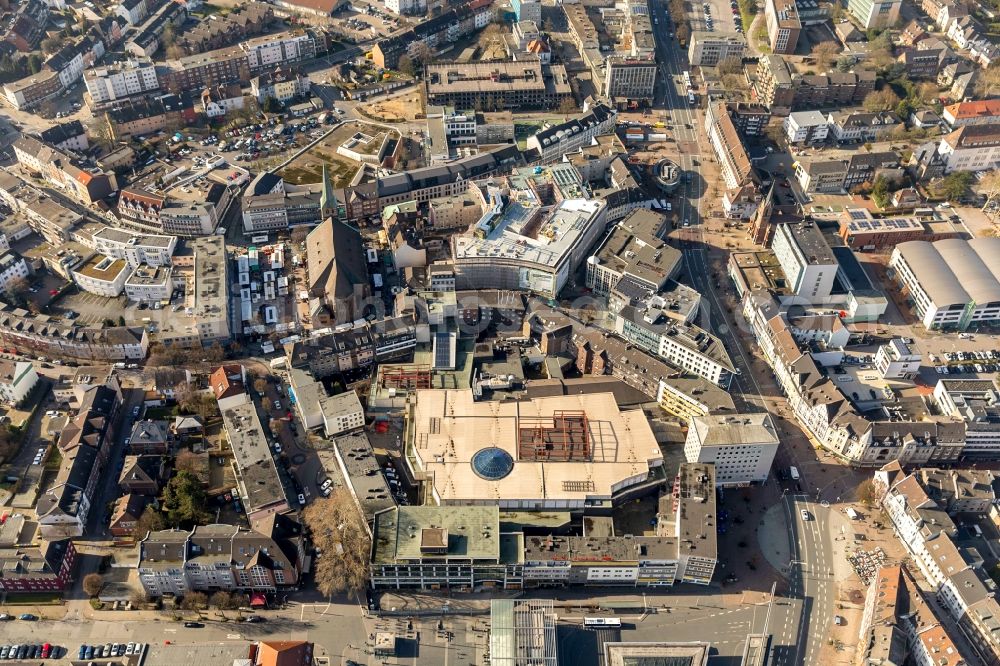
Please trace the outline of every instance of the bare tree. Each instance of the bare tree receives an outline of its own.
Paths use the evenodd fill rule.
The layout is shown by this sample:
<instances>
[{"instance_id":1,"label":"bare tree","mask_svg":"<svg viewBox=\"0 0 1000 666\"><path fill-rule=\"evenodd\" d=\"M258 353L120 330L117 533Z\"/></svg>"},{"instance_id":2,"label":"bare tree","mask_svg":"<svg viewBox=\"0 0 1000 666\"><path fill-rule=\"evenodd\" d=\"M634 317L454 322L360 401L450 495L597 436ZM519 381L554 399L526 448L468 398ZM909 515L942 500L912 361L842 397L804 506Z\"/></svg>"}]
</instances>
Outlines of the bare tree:
<instances>
[{"instance_id":1,"label":"bare tree","mask_svg":"<svg viewBox=\"0 0 1000 666\"><path fill-rule=\"evenodd\" d=\"M994 170L986 173L980 182L979 192L986 197L983 207L984 210L993 205L1000 199L1000 171Z\"/></svg>"},{"instance_id":2,"label":"bare tree","mask_svg":"<svg viewBox=\"0 0 1000 666\"><path fill-rule=\"evenodd\" d=\"M980 71L973 84L974 92L974 97L985 99L997 96L1000 92L1000 64L995 62L990 68Z\"/></svg>"},{"instance_id":3,"label":"bare tree","mask_svg":"<svg viewBox=\"0 0 1000 666\"><path fill-rule=\"evenodd\" d=\"M829 69L840 54L841 49L837 43L833 41L825 41L816 45L812 50L811 54L816 61L817 66L821 71L825 71Z\"/></svg>"},{"instance_id":4,"label":"bare tree","mask_svg":"<svg viewBox=\"0 0 1000 666\"><path fill-rule=\"evenodd\" d=\"M185 610L200 610L207 609L208 605L208 599L207 595L201 592L190 592L182 599L181 608Z\"/></svg>"},{"instance_id":5,"label":"bare tree","mask_svg":"<svg viewBox=\"0 0 1000 666\"><path fill-rule=\"evenodd\" d=\"M311 533L313 542L320 550L322 555L315 565L315 580L318 588L324 595L358 592L366 586L368 575L368 557L370 550L370 540L349 492L345 489L338 489L326 499L318 499L308 506L303 514L304 521Z\"/></svg>"},{"instance_id":6,"label":"bare tree","mask_svg":"<svg viewBox=\"0 0 1000 666\"><path fill-rule=\"evenodd\" d=\"M143 606L149 602L149 598L146 592L142 588L132 590L129 599L132 606L137 607Z\"/></svg>"},{"instance_id":7,"label":"bare tree","mask_svg":"<svg viewBox=\"0 0 1000 666\"><path fill-rule=\"evenodd\" d=\"M872 479L867 479L858 486L857 495L859 501L866 506L873 506L878 499L875 485Z\"/></svg>"},{"instance_id":8,"label":"bare tree","mask_svg":"<svg viewBox=\"0 0 1000 666\"><path fill-rule=\"evenodd\" d=\"M30 284L29 280L23 276L19 276L12 279L7 283L6 292L8 296L22 301L25 300L29 292Z\"/></svg>"},{"instance_id":9,"label":"bare tree","mask_svg":"<svg viewBox=\"0 0 1000 666\"><path fill-rule=\"evenodd\" d=\"M98 596L104 585L103 577L97 573L90 573L83 578L82 586L85 593L92 597Z\"/></svg>"},{"instance_id":10,"label":"bare tree","mask_svg":"<svg viewBox=\"0 0 1000 666\"><path fill-rule=\"evenodd\" d=\"M228 591L221 590L212 594L209 600L209 604L221 610L232 609L232 596Z\"/></svg>"},{"instance_id":11,"label":"bare tree","mask_svg":"<svg viewBox=\"0 0 1000 666\"><path fill-rule=\"evenodd\" d=\"M865 98L863 102L863 107L870 112L876 112L892 110L899 104L900 100L898 96L888 87L884 87L883 89L871 92Z\"/></svg>"},{"instance_id":12,"label":"bare tree","mask_svg":"<svg viewBox=\"0 0 1000 666\"><path fill-rule=\"evenodd\" d=\"M197 476L199 476L203 465L198 455L189 450L185 449L178 453L174 462L174 469L178 472L184 471L189 472Z\"/></svg>"},{"instance_id":13,"label":"bare tree","mask_svg":"<svg viewBox=\"0 0 1000 666\"><path fill-rule=\"evenodd\" d=\"M267 389L268 383L264 378L256 378L253 383L253 387L256 392L261 395L265 394Z\"/></svg>"}]
</instances>

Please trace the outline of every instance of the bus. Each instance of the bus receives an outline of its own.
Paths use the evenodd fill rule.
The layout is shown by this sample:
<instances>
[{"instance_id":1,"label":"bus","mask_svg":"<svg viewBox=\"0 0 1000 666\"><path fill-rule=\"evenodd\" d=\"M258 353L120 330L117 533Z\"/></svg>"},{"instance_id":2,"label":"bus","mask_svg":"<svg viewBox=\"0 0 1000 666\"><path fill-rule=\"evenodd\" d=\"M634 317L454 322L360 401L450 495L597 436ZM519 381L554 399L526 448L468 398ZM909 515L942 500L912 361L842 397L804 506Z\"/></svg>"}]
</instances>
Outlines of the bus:
<instances>
[{"instance_id":1,"label":"bus","mask_svg":"<svg viewBox=\"0 0 1000 666\"><path fill-rule=\"evenodd\" d=\"M251 238L251 242L256 244L257 243L267 243L269 238L269 234L260 234L258 235L253 235Z\"/></svg>"},{"instance_id":2,"label":"bus","mask_svg":"<svg viewBox=\"0 0 1000 666\"><path fill-rule=\"evenodd\" d=\"M621 622L620 618L614 617L585 617L583 622L585 627L598 628L603 628L607 627L612 628L621 628Z\"/></svg>"},{"instance_id":3,"label":"bus","mask_svg":"<svg viewBox=\"0 0 1000 666\"><path fill-rule=\"evenodd\" d=\"M683 79L686 86L688 88L692 87L692 82L689 70L685 70L683 73Z\"/></svg>"},{"instance_id":4,"label":"bus","mask_svg":"<svg viewBox=\"0 0 1000 666\"><path fill-rule=\"evenodd\" d=\"M792 480L799 480L800 477L797 469L795 466L791 466L789 469L790 476Z\"/></svg>"}]
</instances>

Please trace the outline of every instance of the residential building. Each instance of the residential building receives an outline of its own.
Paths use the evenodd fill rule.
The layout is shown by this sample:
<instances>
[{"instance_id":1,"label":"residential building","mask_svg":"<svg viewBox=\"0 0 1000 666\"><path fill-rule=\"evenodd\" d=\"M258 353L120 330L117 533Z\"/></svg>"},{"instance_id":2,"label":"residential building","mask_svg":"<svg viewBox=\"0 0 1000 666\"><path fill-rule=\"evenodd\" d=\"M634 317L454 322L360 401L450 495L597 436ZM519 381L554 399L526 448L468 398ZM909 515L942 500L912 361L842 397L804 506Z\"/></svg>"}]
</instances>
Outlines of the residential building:
<instances>
[{"instance_id":1,"label":"residential building","mask_svg":"<svg viewBox=\"0 0 1000 666\"><path fill-rule=\"evenodd\" d=\"M694 416L688 423L688 431L684 449L685 457L689 463L710 463L714 465L717 486L743 486L766 483L779 443L777 432L769 414L753 414L742 414Z\"/></svg>"},{"instance_id":2,"label":"residential building","mask_svg":"<svg viewBox=\"0 0 1000 666\"><path fill-rule=\"evenodd\" d=\"M137 523L152 499L144 495L132 494L127 494L120 497L116 502L109 521L109 530L113 536L120 539L134 537Z\"/></svg>"},{"instance_id":3,"label":"residential building","mask_svg":"<svg viewBox=\"0 0 1000 666\"><path fill-rule=\"evenodd\" d=\"M0 254L0 291L5 292L13 285L23 284L23 280L29 275L29 268L22 256L10 250L8 250Z\"/></svg>"},{"instance_id":4,"label":"residential building","mask_svg":"<svg viewBox=\"0 0 1000 666\"><path fill-rule=\"evenodd\" d=\"M159 457L170 454L172 438L167 422L154 420L139 420L134 423L127 444L128 450L133 457Z\"/></svg>"},{"instance_id":5,"label":"residential building","mask_svg":"<svg viewBox=\"0 0 1000 666\"><path fill-rule=\"evenodd\" d=\"M333 396L327 396L320 399L320 405L325 435L330 438L365 426L365 414L359 398L354 390L349 390Z\"/></svg>"},{"instance_id":6,"label":"residential building","mask_svg":"<svg viewBox=\"0 0 1000 666\"><path fill-rule=\"evenodd\" d=\"M1000 318L1000 266L996 260L1000 251L1000 238L976 238L971 240L949 239L929 243L925 241L910 241L897 245L893 251L889 264L914 312L927 329L951 329L964 330L974 324L984 324Z\"/></svg>"},{"instance_id":7,"label":"residential building","mask_svg":"<svg viewBox=\"0 0 1000 666\"><path fill-rule=\"evenodd\" d=\"M69 539L44 540L36 544L17 544L5 545L0 551L0 590L6 595L23 595L37 593L60 593L68 589L73 580L77 555L73 541Z\"/></svg>"},{"instance_id":8,"label":"residential building","mask_svg":"<svg viewBox=\"0 0 1000 666\"><path fill-rule=\"evenodd\" d=\"M43 355L50 358L66 358L115 361L138 360L147 357L149 337L144 327L119 327L101 328L76 325L72 322L55 322L48 320L41 320L19 308L0 302L0 341L5 347L30 351L32 355Z\"/></svg>"},{"instance_id":9,"label":"residential building","mask_svg":"<svg viewBox=\"0 0 1000 666\"><path fill-rule=\"evenodd\" d=\"M764 7L765 22L771 51L776 54L784 54L791 55L795 53L802 26L798 13L797 4L794 0L765 0Z\"/></svg>"},{"instance_id":10,"label":"residential building","mask_svg":"<svg viewBox=\"0 0 1000 666\"><path fill-rule=\"evenodd\" d=\"M131 275L132 270L125 261L111 258L98 254L94 254L78 268L72 271L73 280L81 290L113 299L122 293L126 279Z\"/></svg>"},{"instance_id":11,"label":"residential building","mask_svg":"<svg viewBox=\"0 0 1000 666\"><path fill-rule=\"evenodd\" d=\"M945 106L942 113L942 118L952 129L968 125L987 125L1000 124L1000 100L978 100L974 101L962 102Z\"/></svg>"},{"instance_id":12,"label":"residential building","mask_svg":"<svg viewBox=\"0 0 1000 666\"><path fill-rule=\"evenodd\" d=\"M819 111L812 110L810 111L801 111L790 113L783 122L783 128L789 143L818 143L825 142L829 132L829 124L825 116Z\"/></svg>"},{"instance_id":13,"label":"residential building","mask_svg":"<svg viewBox=\"0 0 1000 666\"><path fill-rule=\"evenodd\" d=\"M231 83L208 87L201 92L199 110L208 118L218 118L243 108L244 102L241 86L237 83Z\"/></svg>"},{"instance_id":14,"label":"residential building","mask_svg":"<svg viewBox=\"0 0 1000 666\"><path fill-rule=\"evenodd\" d=\"M769 108L773 114L780 115L791 110L795 97L795 93L790 70L785 62L779 55L764 55L759 57L752 88L752 92L756 101Z\"/></svg>"},{"instance_id":15,"label":"residential building","mask_svg":"<svg viewBox=\"0 0 1000 666\"><path fill-rule=\"evenodd\" d=\"M123 259L133 268L145 265L156 267L170 265L177 246L177 236L138 234L111 227L104 227L93 234L94 250L104 255L117 259Z\"/></svg>"},{"instance_id":16,"label":"residential building","mask_svg":"<svg viewBox=\"0 0 1000 666\"><path fill-rule=\"evenodd\" d=\"M706 115L705 128L722 171L723 178L728 189L733 189L741 186L750 178L752 171L752 166L741 137L728 113L725 103L720 101L714 101L709 103Z\"/></svg>"},{"instance_id":17,"label":"residential building","mask_svg":"<svg viewBox=\"0 0 1000 666\"><path fill-rule=\"evenodd\" d=\"M109 130L116 141L122 141L134 136L143 136L166 130L170 127L197 123L199 115L195 109L192 97L186 94L165 94L153 96L138 95L115 103L104 112L102 120L106 121Z\"/></svg>"},{"instance_id":18,"label":"residential building","mask_svg":"<svg viewBox=\"0 0 1000 666\"><path fill-rule=\"evenodd\" d=\"M344 0L276 0L273 4L277 7L294 14L327 17L331 16L335 10L345 5Z\"/></svg>"},{"instance_id":19,"label":"residential building","mask_svg":"<svg viewBox=\"0 0 1000 666\"><path fill-rule=\"evenodd\" d=\"M937 151L944 163L946 172L963 171L979 171L1000 168L1000 123L992 124L975 124L963 125L941 138Z\"/></svg>"},{"instance_id":20,"label":"residential building","mask_svg":"<svg viewBox=\"0 0 1000 666\"><path fill-rule=\"evenodd\" d=\"M538 25L542 25L542 17L541 4L540 0L512 0L511 4L518 22L527 21L533 21Z\"/></svg>"},{"instance_id":21,"label":"residential building","mask_svg":"<svg viewBox=\"0 0 1000 666\"><path fill-rule=\"evenodd\" d=\"M87 133L79 119L53 125L39 133L38 137L43 143L53 146L62 151L72 151L83 152L89 148Z\"/></svg>"},{"instance_id":22,"label":"residential building","mask_svg":"<svg viewBox=\"0 0 1000 666\"><path fill-rule=\"evenodd\" d=\"M126 493L156 497L159 493L162 485L166 478L167 470L164 465L164 457L156 455L129 455L125 457L123 467L118 480L118 484L121 491Z\"/></svg>"},{"instance_id":23,"label":"residential building","mask_svg":"<svg viewBox=\"0 0 1000 666\"><path fill-rule=\"evenodd\" d=\"M913 379L919 372L923 356L900 338L893 338L887 343L880 346L875 356L875 368L884 379Z\"/></svg>"},{"instance_id":24,"label":"residential building","mask_svg":"<svg viewBox=\"0 0 1000 666\"><path fill-rule=\"evenodd\" d=\"M41 103L54 98L65 90L58 73L50 70L42 70L36 73L13 82L4 84L3 89L6 100L12 107L18 110L29 110Z\"/></svg>"},{"instance_id":25,"label":"residential building","mask_svg":"<svg viewBox=\"0 0 1000 666\"><path fill-rule=\"evenodd\" d=\"M887 139L892 131L898 127L904 126L901 120L892 112L864 113L837 112L829 114L828 119L830 131L834 139L841 143L854 142L873 142Z\"/></svg>"},{"instance_id":26,"label":"residential building","mask_svg":"<svg viewBox=\"0 0 1000 666\"><path fill-rule=\"evenodd\" d=\"M31 392L38 382L38 376L32 363L27 361L17 361L1 360L0 365L0 401L9 406L19 405Z\"/></svg>"},{"instance_id":27,"label":"residential building","mask_svg":"<svg viewBox=\"0 0 1000 666\"><path fill-rule=\"evenodd\" d=\"M279 67L272 71L264 71L250 80L251 93L256 100L262 104L270 97L282 103L286 103L297 97L307 95L311 88L311 82L308 76L296 69Z\"/></svg>"},{"instance_id":28,"label":"residential building","mask_svg":"<svg viewBox=\"0 0 1000 666\"><path fill-rule=\"evenodd\" d=\"M66 153L29 136L22 135L13 144L14 154L22 168L42 175L48 180L60 188L69 196L88 205L94 204L117 190L117 184L113 175L108 175L93 167L87 167L80 161Z\"/></svg>"}]
</instances>

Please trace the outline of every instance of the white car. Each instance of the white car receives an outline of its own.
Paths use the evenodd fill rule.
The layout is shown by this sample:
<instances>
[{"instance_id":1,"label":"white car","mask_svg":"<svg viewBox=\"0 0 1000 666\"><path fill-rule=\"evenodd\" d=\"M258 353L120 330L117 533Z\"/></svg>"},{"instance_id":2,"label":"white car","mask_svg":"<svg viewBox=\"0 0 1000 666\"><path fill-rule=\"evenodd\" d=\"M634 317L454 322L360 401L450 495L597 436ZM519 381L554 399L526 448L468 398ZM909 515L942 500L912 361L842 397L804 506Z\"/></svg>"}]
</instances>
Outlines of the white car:
<instances>
[{"instance_id":1,"label":"white car","mask_svg":"<svg viewBox=\"0 0 1000 666\"><path fill-rule=\"evenodd\" d=\"M276 400L273 402L273 406L274 410L281 410L282 408L281 402Z\"/></svg>"},{"instance_id":2,"label":"white car","mask_svg":"<svg viewBox=\"0 0 1000 666\"><path fill-rule=\"evenodd\" d=\"M279 454L282 452L282 448L279 442L273 442L273 448L275 452L275 453Z\"/></svg>"},{"instance_id":3,"label":"white car","mask_svg":"<svg viewBox=\"0 0 1000 666\"><path fill-rule=\"evenodd\" d=\"M803 521L807 521L811 520L811 515L807 510L803 509L800 510L800 515Z\"/></svg>"},{"instance_id":4,"label":"white car","mask_svg":"<svg viewBox=\"0 0 1000 666\"><path fill-rule=\"evenodd\" d=\"M304 506L306 504L306 500L304 495L302 494L298 494L297 498L300 505Z\"/></svg>"},{"instance_id":5,"label":"white car","mask_svg":"<svg viewBox=\"0 0 1000 666\"><path fill-rule=\"evenodd\" d=\"M328 478L322 483L321 488L321 490L326 490L332 486L333 482L333 480L329 478Z\"/></svg>"}]
</instances>

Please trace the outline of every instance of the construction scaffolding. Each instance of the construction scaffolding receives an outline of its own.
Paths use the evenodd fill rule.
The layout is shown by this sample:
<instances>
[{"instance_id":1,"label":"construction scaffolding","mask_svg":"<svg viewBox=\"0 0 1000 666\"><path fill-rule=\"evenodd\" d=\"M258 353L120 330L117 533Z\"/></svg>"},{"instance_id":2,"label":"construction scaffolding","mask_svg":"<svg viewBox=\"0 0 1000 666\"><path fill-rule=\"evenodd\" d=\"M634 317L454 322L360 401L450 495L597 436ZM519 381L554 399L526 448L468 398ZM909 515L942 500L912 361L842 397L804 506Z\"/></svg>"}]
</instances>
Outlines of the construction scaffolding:
<instances>
[{"instance_id":1,"label":"construction scaffolding","mask_svg":"<svg viewBox=\"0 0 1000 666\"><path fill-rule=\"evenodd\" d=\"M403 365L384 365L379 367L378 376L378 385L383 388L403 389L409 391L431 388L431 369L429 365L405 364Z\"/></svg>"},{"instance_id":2,"label":"construction scaffolding","mask_svg":"<svg viewBox=\"0 0 1000 666\"><path fill-rule=\"evenodd\" d=\"M556 410L551 417L520 417L518 427L518 459L534 461L590 461L592 456L590 429L586 413L582 411Z\"/></svg>"},{"instance_id":3,"label":"construction scaffolding","mask_svg":"<svg viewBox=\"0 0 1000 666\"><path fill-rule=\"evenodd\" d=\"M491 601L490 642L490 663L494 666L558 666L556 627L556 614L551 600L526 600L496 599Z\"/></svg>"}]
</instances>

